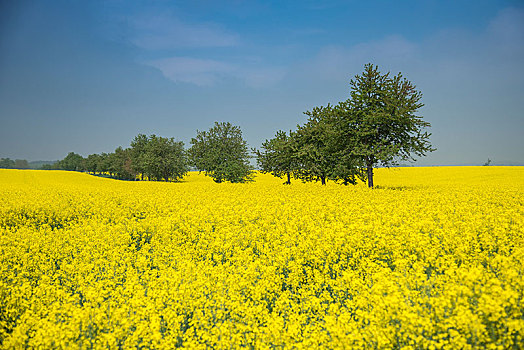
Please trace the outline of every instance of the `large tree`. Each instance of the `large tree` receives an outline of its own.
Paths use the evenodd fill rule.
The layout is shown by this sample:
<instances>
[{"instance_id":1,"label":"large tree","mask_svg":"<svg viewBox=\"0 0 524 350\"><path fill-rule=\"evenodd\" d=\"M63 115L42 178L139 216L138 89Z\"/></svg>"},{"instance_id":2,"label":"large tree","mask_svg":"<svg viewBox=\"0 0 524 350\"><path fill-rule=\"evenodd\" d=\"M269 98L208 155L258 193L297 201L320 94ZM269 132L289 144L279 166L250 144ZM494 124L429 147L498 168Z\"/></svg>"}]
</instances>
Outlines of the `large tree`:
<instances>
[{"instance_id":1,"label":"large tree","mask_svg":"<svg viewBox=\"0 0 524 350\"><path fill-rule=\"evenodd\" d=\"M400 72L396 76L390 77L389 73L381 74L376 66L367 63L362 74L354 77L350 82L351 90L349 99L337 106L340 130L340 143L344 145L347 156L359 158L365 167L369 187L373 188L373 171L375 167L396 165L398 161L415 160L415 156L422 156L434 150L430 145L429 138L431 134L425 131L431 124L422 119L417 113L423 105L421 101L422 95L411 82L405 79Z\"/></svg>"},{"instance_id":2,"label":"large tree","mask_svg":"<svg viewBox=\"0 0 524 350\"><path fill-rule=\"evenodd\" d=\"M146 173L151 179L169 181L171 180L178 181L184 177L188 171L188 163L183 142L174 140L174 138L159 137L155 135L151 135L148 139L145 148L145 152L143 156L142 165Z\"/></svg>"},{"instance_id":3,"label":"large tree","mask_svg":"<svg viewBox=\"0 0 524 350\"><path fill-rule=\"evenodd\" d=\"M270 173L275 176L281 178L286 176L285 184L291 184L291 175L297 168L297 162L292 131L288 136L285 132L278 130L274 138L265 141L262 145L262 151L258 150L253 150L257 158L257 162L261 172L266 173Z\"/></svg>"},{"instance_id":4,"label":"large tree","mask_svg":"<svg viewBox=\"0 0 524 350\"><path fill-rule=\"evenodd\" d=\"M249 155L247 143L242 137L242 133L240 128L228 122L215 122L214 126L207 131L197 131L196 137L191 140L191 147L188 152L191 164L199 170L204 171L206 175L212 177L215 182L220 183L226 181L236 183L250 181L254 175L252 167L249 162Z\"/></svg>"}]
</instances>

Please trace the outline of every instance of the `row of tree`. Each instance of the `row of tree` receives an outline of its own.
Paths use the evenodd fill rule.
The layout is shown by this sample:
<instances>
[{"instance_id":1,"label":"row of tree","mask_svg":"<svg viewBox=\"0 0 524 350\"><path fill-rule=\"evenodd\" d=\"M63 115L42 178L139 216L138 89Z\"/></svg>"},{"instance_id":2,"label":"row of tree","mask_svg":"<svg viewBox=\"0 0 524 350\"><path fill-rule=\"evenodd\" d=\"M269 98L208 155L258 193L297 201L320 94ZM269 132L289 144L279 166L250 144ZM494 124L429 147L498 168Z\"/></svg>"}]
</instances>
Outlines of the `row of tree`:
<instances>
[{"instance_id":1,"label":"row of tree","mask_svg":"<svg viewBox=\"0 0 524 350\"><path fill-rule=\"evenodd\" d=\"M159 137L155 135L148 136L140 134L133 140L130 148L125 149L121 147L116 148L114 152L110 153L91 154L85 158L78 154L71 152L63 159L51 165L43 166L43 169L53 169L88 172L93 174L104 175L125 180L145 179L150 180L176 181L182 178L188 170L188 165L182 142L178 142L171 138Z\"/></svg>"},{"instance_id":2,"label":"row of tree","mask_svg":"<svg viewBox=\"0 0 524 350\"><path fill-rule=\"evenodd\" d=\"M196 137L191 140L191 146L188 150L184 149L184 143L170 138L160 137L155 135L147 136L139 133L133 140L129 148L118 147L113 153L92 154L85 158L78 154L71 152L63 159L51 165L44 166L43 169L55 169L75 171L85 171L93 174L106 175L120 179L131 180L178 181L182 179L192 167L202 171L213 178L215 182L243 182L250 181L253 177L253 168L249 162L250 157L246 141L242 137L240 128L227 122L215 124L209 131L197 131Z\"/></svg>"},{"instance_id":3,"label":"row of tree","mask_svg":"<svg viewBox=\"0 0 524 350\"><path fill-rule=\"evenodd\" d=\"M0 158L0 168L7 169L29 169L30 167L28 161L24 159L17 159L13 160L9 158Z\"/></svg>"},{"instance_id":4,"label":"row of tree","mask_svg":"<svg viewBox=\"0 0 524 350\"><path fill-rule=\"evenodd\" d=\"M359 179L368 182L369 187L373 187L373 170L378 166L391 166L400 161L412 160L433 150L429 142L429 133L424 130L431 125L416 114L422 106L421 99L422 95L413 84L401 75L381 74L376 66L367 63L363 73L350 81L350 96L347 100L334 105L316 107L305 113L308 118L305 124L297 126L297 130L286 132L278 131L274 137L264 142L261 150L253 149L260 171L285 179L288 185L292 178L308 181L319 181L323 184L330 180L344 184L356 184ZM108 175L121 179L130 179L177 181L182 179L191 167L203 171L217 182L246 182L253 178L253 168L250 164L250 154L240 128L229 123L217 123L207 131L197 131L196 137L191 139L191 147L185 151L183 143L174 139L140 134L134 138L129 148L118 147L113 153L92 154L85 158L75 153L70 153L62 160L46 168L83 171Z\"/></svg>"},{"instance_id":5,"label":"row of tree","mask_svg":"<svg viewBox=\"0 0 524 350\"><path fill-rule=\"evenodd\" d=\"M286 177L286 184L290 183L292 177L306 181L321 181L324 185L329 179L345 184L355 184L358 178L368 182L369 187L373 187L373 170L378 166L388 167L396 164L400 161L412 160L434 150L429 143L430 134L424 130L431 125L416 114L422 106L421 99L422 95L413 84L401 75L381 74L376 66L367 63L363 73L350 81L350 98L334 105L316 107L304 113L308 116L307 123L288 133L279 130L273 138L264 142L261 151L255 150L259 167L264 172L270 173L278 177Z\"/></svg>"}]
</instances>

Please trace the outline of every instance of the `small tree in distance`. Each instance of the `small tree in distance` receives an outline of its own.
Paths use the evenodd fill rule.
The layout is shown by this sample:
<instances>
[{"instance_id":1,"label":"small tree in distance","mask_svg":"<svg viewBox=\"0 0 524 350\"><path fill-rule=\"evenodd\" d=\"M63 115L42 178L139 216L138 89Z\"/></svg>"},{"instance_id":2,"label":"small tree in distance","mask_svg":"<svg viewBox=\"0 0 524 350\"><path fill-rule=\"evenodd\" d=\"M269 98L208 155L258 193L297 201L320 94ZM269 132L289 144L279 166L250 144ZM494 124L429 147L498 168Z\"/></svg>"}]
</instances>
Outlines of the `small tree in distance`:
<instances>
[{"instance_id":1,"label":"small tree in distance","mask_svg":"<svg viewBox=\"0 0 524 350\"><path fill-rule=\"evenodd\" d=\"M253 169L249 162L249 155L247 143L242 137L242 133L240 128L228 122L215 122L214 126L207 131L197 131L196 137L191 139L191 147L188 151L190 163L200 171L205 171L206 176L212 177L215 182L220 183L226 181L234 183L239 183L253 180L254 173Z\"/></svg>"}]
</instances>

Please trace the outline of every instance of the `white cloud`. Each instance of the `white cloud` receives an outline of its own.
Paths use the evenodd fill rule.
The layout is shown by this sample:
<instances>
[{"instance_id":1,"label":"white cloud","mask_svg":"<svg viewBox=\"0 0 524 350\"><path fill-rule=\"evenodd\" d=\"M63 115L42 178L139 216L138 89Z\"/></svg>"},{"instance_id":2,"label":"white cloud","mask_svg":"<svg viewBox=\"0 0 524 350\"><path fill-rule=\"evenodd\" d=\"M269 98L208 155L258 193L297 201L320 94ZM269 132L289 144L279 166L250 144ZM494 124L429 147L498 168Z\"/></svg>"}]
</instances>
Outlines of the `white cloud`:
<instances>
[{"instance_id":1,"label":"white cloud","mask_svg":"<svg viewBox=\"0 0 524 350\"><path fill-rule=\"evenodd\" d=\"M277 68L263 68L253 65L245 65L233 64L216 60L187 57L171 57L168 58L149 61L146 64L159 69L165 77L175 82L180 82L193 84L199 86L213 86L228 78L236 79L241 81L247 86L255 88L261 88L273 85L282 79L285 73L283 69Z\"/></svg>"},{"instance_id":2,"label":"white cloud","mask_svg":"<svg viewBox=\"0 0 524 350\"><path fill-rule=\"evenodd\" d=\"M210 86L215 84L224 77L233 73L235 69L230 64L208 59L200 59L188 57L172 57L168 58L150 61L145 63L160 70L165 77L175 82L180 82L189 83L200 86Z\"/></svg>"},{"instance_id":3,"label":"white cloud","mask_svg":"<svg viewBox=\"0 0 524 350\"><path fill-rule=\"evenodd\" d=\"M237 45L239 40L237 35L229 32L220 26L214 23L187 23L180 20L174 16L167 14L150 14L128 18L134 33L131 38L131 42L141 48L148 50L159 50L185 48L214 47L228 47Z\"/></svg>"}]
</instances>

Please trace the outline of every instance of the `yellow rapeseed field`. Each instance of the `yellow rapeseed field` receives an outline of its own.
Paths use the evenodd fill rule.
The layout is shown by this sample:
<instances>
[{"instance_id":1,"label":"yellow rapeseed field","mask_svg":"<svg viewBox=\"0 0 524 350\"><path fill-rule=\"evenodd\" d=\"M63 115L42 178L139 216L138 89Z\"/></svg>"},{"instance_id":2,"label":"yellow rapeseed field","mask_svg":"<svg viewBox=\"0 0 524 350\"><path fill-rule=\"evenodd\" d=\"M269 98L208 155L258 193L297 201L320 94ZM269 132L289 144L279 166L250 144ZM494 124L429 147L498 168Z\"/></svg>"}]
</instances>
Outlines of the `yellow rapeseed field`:
<instances>
[{"instance_id":1,"label":"yellow rapeseed field","mask_svg":"<svg viewBox=\"0 0 524 350\"><path fill-rule=\"evenodd\" d=\"M216 349L245 347L259 349L287 348L450 349L518 349L524 345L524 167L440 167L377 169L375 182L379 187L371 191L364 184L351 186L292 183L291 187L268 175L257 175L254 184L217 184L195 172L180 183L126 182L71 172L0 170L0 348L185 348Z\"/></svg>"}]
</instances>

